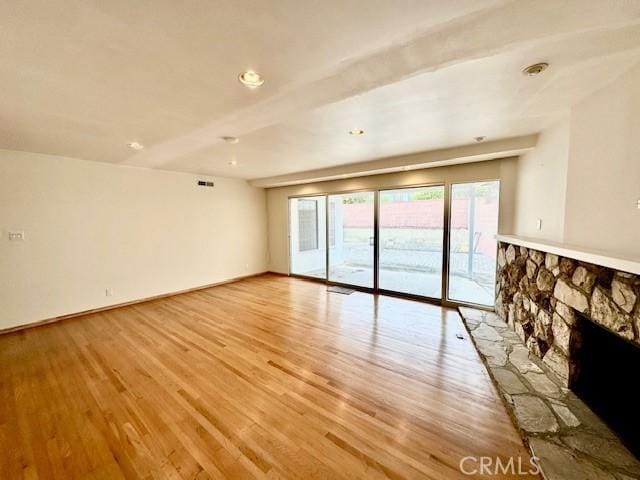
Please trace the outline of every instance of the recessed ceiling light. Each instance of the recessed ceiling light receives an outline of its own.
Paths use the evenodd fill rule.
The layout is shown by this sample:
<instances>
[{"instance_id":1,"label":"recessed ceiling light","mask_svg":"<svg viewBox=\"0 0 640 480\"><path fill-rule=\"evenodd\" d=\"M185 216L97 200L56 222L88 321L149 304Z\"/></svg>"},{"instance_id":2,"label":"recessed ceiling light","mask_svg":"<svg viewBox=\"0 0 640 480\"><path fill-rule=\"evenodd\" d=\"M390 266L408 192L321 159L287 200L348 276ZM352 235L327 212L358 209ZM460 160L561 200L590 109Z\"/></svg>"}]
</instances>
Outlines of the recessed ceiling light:
<instances>
[{"instance_id":1,"label":"recessed ceiling light","mask_svg":"<svg viewBox=\"0 0 640 480\"><path fill-rule=\"evenodd\" d=\"M234 159L230 161L227 163L231 166L235 166L237 165L237 161Z\"/></svg>"},{"instance_id":2,"label":"recessed ceiling light","mask_svg":"<svg viewBox=\"0 0 640 480\"><path fill-rule=\"evenodd\" d=\"M478 136L474 138L476 142L481 142L485 140L487 138L484 136Z\"/></svg>"},{"instance_id":3,"label":"recessed ceiling light","mask_svg":"<svg viewBox=\"0 0 640 480\"><path fill-rule=\"evenodd\" d=\"M357 128L355 128L351 130L350 129L349 134L355 136L359 136L364 134L364 130Z\"/></svg>"},{"instance_id":4,"label":"recessed ceiling light","mask_svg":"<svg viewBox=\"0 0 640 480\"><path fill-rule=\"evenodd\" d=\"M137 151L144 149L144 145L140 144L139 142L133 141L134 142L130 142L127 144L131 149L135 150L139 150Z\"/></svg>"},{"instance_id":5,"label":"recessed ceiling light","mask_svg":"<svg viewBox=\"0 0 640 480\"><path fill-rule=\"evenodd\" d=\"M540 62L529 66L523 69L522 72L524 75L531 76L535 76L541 73L545 70L546 70L549 65L549 64L544 62Z\"/></svg>"},{"instance_id":6,"label":"recessed ceiling light","mask_svg":"<svg viewBox=\"0 0 640 480\"><path fill-rule=\"evenodd\" d=\"M222 136L221 139L227 143L231 144L235 144L239 143L239 139L238 137L230 136Z\"/></svg>"},{"instance_id":7,"label":"recessed ceiling light","mask_svg":"<svg viewBox=\"0 0 640 480\"><path fill-rule=\"evenodd\" d=\"M247 70L239 75L239 81L245 85L250 88L256 88L264 84L264 80L260 74L252 70Z\"/></svg>"}]
</instances>

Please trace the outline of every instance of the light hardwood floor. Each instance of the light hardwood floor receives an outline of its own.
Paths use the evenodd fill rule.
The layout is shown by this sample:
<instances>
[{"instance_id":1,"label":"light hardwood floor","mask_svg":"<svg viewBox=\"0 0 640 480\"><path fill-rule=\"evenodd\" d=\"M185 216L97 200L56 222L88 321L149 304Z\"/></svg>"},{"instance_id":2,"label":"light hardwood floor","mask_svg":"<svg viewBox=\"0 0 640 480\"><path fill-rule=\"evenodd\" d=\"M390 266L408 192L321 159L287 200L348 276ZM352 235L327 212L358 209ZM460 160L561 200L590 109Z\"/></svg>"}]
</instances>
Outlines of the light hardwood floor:
<instances>
[{"instance_id":1,"label":"light hardwood floor","mask_svg":"<svg viewBox=\"0 0 640 480\"><path fill-rule=\"evenodd\" d=\"M459 459L469 456L529 458L456 312L423 303L357 292L349 296L328 292L322 284L272 275L265 275L222 286L93 314L0 337L0 478L106 478L288 478L437 479L470 478L459 472Z\"/></svg>"}]
</instances>

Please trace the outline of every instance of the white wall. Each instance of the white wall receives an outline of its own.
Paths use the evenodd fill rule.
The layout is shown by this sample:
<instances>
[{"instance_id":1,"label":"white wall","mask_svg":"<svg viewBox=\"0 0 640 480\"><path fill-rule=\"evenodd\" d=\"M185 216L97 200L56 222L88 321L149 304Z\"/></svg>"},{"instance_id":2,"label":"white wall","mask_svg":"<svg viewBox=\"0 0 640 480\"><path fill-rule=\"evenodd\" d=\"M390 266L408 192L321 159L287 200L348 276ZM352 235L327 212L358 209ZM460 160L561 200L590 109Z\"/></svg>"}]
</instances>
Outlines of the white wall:
<instances>
[{"instance_id":1,"label":"white wall","mask_svg":"<svg viewBox=\"0 0 640 480\"><path fill-rule=\"evenodd\" d=\"M640 66L636 66L611 84L578 104L572 110L566 209L566 224L564 238L567 243L600 249L622 255L640 258L640 209L636 208L640 196Z\"/></svg>"},{"instance_id":2,"label":"white wall","mask_svg":"<svg viewBox=\"0 0 640 480\"><path fill-rule=\"evenodd\" d=\"M532 237L559 242L563 242L565 218L565 206L569 145L570 123L567 117L541 133L536 148L522 156L518 162L518 167L516 189L516 214L514 218L514 233L518 235ZM537 220L541 219L541 229L537 228Z\"/></svg>"},{"instance_id":3,"label":"white wall","mask_svg":"<svg viewBox=\"0 0 640 480\"><path fill-rule=\"evenodd\" d=\"M0 329L67 314L200 286L266 270L267 259L265 190L249 186L245 181L215 178L215 188L196 187L196 180L202 178L193 175L111 165L53 156L0 150ZM25 231L25 241L8 241L8 231ZM105 296L105 288L113 288L113 296Z\"/></svg>"},{"instance_id":4,"label":"white wall","mask_svg":"<svg viewBox=\"0 0 640 480\"><path fill-rule=\"evenodd\" d=\"M640 196L640 65L636 65L611 83L574 106L565 119L542 133L535 150L521 157L518 163L516 203L513 234L556 241L579 247L600 250L609 254L640 259L640 210L636 207ZM536 230L536 218L542 218L542 230Z\"/></svg>"},{"instance_id":5,"label":"white wall","mask_svg":"<svg viewBox=\"0 0 640 480\"><path fill-rule=\"evenodd\" d=\"M288 197L292 196L319 193L337 192L438 183L501 179L499 233L510 233L513 228L513 219L517 158L503 159L436 168L409 171L405 172L370 176L268 189L267 193L270 259L269 270L287 274L289 270L288 225Z\"/></svg>"}]
</instances>

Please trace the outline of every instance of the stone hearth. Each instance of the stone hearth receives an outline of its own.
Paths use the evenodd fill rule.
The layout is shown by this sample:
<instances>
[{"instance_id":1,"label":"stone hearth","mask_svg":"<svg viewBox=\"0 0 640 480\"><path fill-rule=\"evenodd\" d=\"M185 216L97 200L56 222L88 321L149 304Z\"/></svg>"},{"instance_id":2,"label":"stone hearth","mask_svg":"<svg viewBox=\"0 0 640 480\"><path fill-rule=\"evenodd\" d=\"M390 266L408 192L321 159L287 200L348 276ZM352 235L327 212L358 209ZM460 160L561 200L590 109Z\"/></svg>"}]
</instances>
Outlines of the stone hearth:
<instances>
[{"instance_id":1,"label":"stone hearth","mask_svg":"<svg viewBox=\"0 0 640 480\"><path fill-rule=\"evenodd\" d=\"M556 255L511 244L500 242L498 253L496 312L517 334L531 353L541 359L562 381L565 386L570 386L579 366L575 359L575 353L580 347L580 332L577 311L595 323L608 329L620 337L640 345L640 276Z\"/></svg>"},{"instance_id":2,"label":"stone hearth","mask_svg":"<svg viewBox=\"0 0 640 480\"><path fill-rule=\"evenodd\" d=\"M562 382L542 361L531 354L511 328L494 313L461 307L459 311L474 342L524 441L529 447L541 468L544 478L548 480L627 480L640 479L640 463L622 443L615 433L577 396L570 390L562 386Z\"/></svg>"}]
</instances>

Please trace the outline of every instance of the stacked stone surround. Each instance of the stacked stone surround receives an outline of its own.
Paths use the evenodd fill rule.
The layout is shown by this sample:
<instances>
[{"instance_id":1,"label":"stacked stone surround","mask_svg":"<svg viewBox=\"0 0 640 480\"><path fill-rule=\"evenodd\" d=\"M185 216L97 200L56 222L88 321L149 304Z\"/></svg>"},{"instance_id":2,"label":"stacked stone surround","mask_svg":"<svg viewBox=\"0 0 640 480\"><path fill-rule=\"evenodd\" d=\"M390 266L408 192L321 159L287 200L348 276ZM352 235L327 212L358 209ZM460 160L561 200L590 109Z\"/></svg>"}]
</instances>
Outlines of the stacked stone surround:
<instances>
[{"instance_id":1,"label":"stacked stone surround","mask_svg":"<svg viewBox=\"0 0 640 480\"><path fill-rule=\"evenodd\" d=\"M594 322L605 327L621 337L640 345L640 276L603 267L511 244L499 242L496 299L496 312L518 335L532 354L540 358L569 386L576 373L578 366L574 359L580 345L579 312Z\"/></svg>"}]
</instances>

